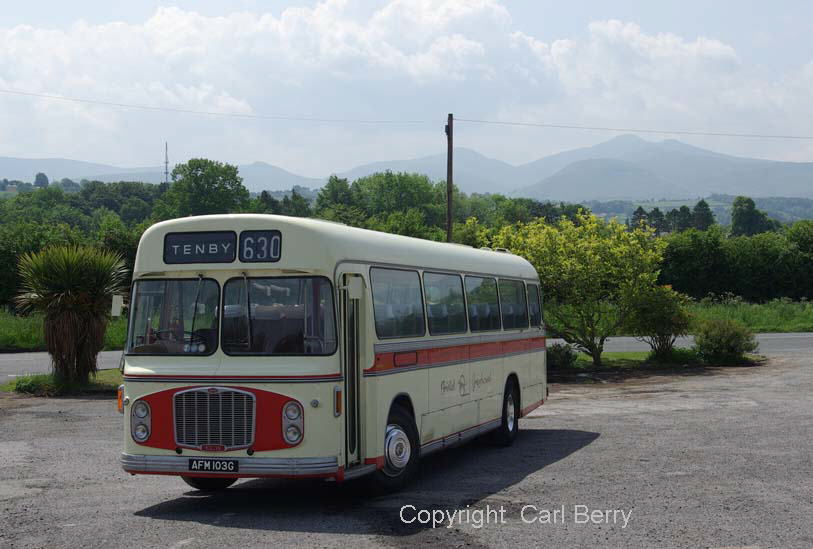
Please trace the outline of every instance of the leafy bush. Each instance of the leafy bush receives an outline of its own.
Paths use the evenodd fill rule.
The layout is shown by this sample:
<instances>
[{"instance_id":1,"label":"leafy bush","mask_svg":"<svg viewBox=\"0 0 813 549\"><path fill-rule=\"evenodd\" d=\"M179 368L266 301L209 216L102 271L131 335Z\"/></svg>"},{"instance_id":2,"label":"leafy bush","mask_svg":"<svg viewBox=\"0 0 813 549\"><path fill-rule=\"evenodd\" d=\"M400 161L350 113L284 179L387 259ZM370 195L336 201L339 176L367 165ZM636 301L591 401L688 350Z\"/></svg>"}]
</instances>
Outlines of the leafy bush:
<instances>
[{"instance_id":1,"label":"leafy bush","mask_svg":"<svg viewBox=\"0 0 813 549\"><path fill-rule=\"evenodd\" d=\"M672 348L670 352L667 354L659 356L653 352L647 357L647 361L670 365L696 365L702 362L702 361L695 349L679 348Z\"/></svg>"},{"instance_id":2,"label":"leafy bush","mask_svg":"<svg viewBox=\"0 0 813 549\"><path fill-rule=\"evenodd\" d=\"M570 345L557 343L547 347L546 356L547 354L547 368L550 370L561 370L568 369L573 367L578 357L577 353Z\"/></svg>"},{"instance_id":3,"label":"leafy bush","mask_svg":"<svg viewBox=\"0 0 813 549\"><path fill-rule=\"evenodd\" d=\"M717 318L698 323L695 334L695 350L702 359L710 363L738 362L743 360L745 354L756 351L758 346L753 334L745 325L729 319Z\"/></svg>"},{"instance_id":4,"label":"leafy bush","mask_svg":"<svg viewBox=\"0 0 813 549\"><path fill-rule=\"evenodd\" d=\"M691 318L687 309L688 297L676 292L667 286L657 286L638 295L634 301L632 310L626 321L626 330L640 340L646 342L651 347L654 357L662 361L670 356L677 337L688 334L691 323Z\"/></svg>"}]
</instances>

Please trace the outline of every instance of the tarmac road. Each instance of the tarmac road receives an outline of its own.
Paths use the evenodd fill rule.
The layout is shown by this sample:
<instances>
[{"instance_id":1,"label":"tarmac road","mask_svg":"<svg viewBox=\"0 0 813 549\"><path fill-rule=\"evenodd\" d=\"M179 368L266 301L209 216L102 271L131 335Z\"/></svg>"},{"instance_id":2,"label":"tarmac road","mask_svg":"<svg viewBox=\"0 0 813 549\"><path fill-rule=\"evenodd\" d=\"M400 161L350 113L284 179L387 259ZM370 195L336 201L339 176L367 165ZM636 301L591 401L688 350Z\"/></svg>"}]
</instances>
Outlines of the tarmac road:
<instances>
[{"instance_id":1,"label":"tarmac road","mask_svg":"<svg viewBox=\"0 0 813 549\"><path fill-rule=\"evenodd\" d=\"M813 333L769 333L756 335L760 345L759 353L767 355L788 354L806 354L813 350ZM0 385L6 378L32 373L44 373L50 370L50 361L47 353L42 352L34 353L10 353L0 354ZM649 350L648 345L630 337L609 338L605 345L605 351L644 351ZM117 368L122 351L106 351L99 354L99 369ZM679 339L677 346L687 347L692 345L692 337ZM550 339L549 345L560 340Z\"/></svg>"},{"instance_id":2,"label":"tarmac road","mask_svg":"<svg viewBox=\"0 0 813 549\"><path fill-rule=\"evenodd\" d=\"M522 423L522 433L513 448L496 448L479 441L423 460L420 480L408 491L385 497L372 498L358 482L339 485L318 481L244 480L219 495L202 495L173 477L128 476L118 466L122 423L112 400L0 397L0 547L258 547L262 546L391 547L443 546L448 547L813 547L813 431L813 368L810 360L799 355L780 355L764 366L690 371L619 384L552 386L550 400ZM418 509L468 513L468 518L450 528L402 523L398 515L406 504L405 519L413 519ZM609 510L617 522L577 524L577 504L592 510ZM499 518L478 529L477 511L505 510ZM530 522L564 506L563 520L553 524Z\"/></svg>"},{"instance_id":3,"label":"tarmac road","mask_svg":"<svg viewBox=\"0 0 813 549\"><path fill-rule=\"evenodd\" d=\"M4 353L0 354L0 384L4 384L9 378L27 374L38 373L46 373L50 371L50 359L47 352L33 352L29 353ZM98 365L99 369L118 368L122 352L120 351L102 351L98 357Z\"/></svg>"}]
</instances>

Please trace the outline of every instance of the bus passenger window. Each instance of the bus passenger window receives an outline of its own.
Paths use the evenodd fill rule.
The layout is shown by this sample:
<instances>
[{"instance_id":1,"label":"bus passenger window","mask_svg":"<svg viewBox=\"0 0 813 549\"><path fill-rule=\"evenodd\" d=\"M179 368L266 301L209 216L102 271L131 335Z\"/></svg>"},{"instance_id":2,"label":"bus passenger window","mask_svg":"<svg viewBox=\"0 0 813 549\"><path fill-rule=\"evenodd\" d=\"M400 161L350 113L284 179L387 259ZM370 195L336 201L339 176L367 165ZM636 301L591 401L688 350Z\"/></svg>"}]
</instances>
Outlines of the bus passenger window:
<instances>
[{"instance_id":1,"label":"bus passenger window","mask_svg":"<svg viewBox=\"0 0 813 549\"><path fill-rule=\"evenodd\" d=\"M330 281L323 277L271 277L267 278L232 278L224 286L222 345L224 352L231 355L330 355L335 352L337 344L334 316L333 293Z\"/></svg>"},{"instance_id":2,"label":"bus passenger window","mask_svg":"<svg viewBox=\"0 0 813 549\"><path fill-rule=\"evenodd\" d=\"M533 326L541 326L542 320L542 313L539 287L535 284L528 284L527 288L528 290L528 301L530 316L530 324Z\"/></svg>"},{"instance_id":3,"label":"bus passenger window","mask_svg":"<svg viewBox=\"0 0 813 549\"><path fill-rule=\"evenodd\" d=\"M466 294L468 304L469 322L472 332L481 331L500 330L500 312L496 279L471 276L466 276L465 280Z\"/></svg>"},{"instance_id":4,"label":"bus passenger window","mask_svg":"<svg viewBox=\"0 0 813 549\"><path fill-rule=\"evenodd\" d=\"M371 268L371 279L376 331L379 338L410 337L419 337L424 335L425 331L424 323L423 302L419 276L416 271L379 268Z\"/></svg>"},{"instance_id":5,"label":"bus passenger window","mask_svg":"<svg viewBox=\"0 0 813 549\"><path fill-rule=\"evenodd\" d=\"M526 303L526 295L523 281L505 280L500 278L499 285L500 300L502 307L502 315L503 327L506 329L528 328L528 313Z\"/></svg>"},{"instance_id":6,"label":"bus passenger window","mask_svg":"<svg viewBox=\"0 0 813 549\"><path fill-rule=\"evenodd\" d=\"M424 281L429 329L430 335L439 335L465 332L467 327L462 280L459 275L432 273L424 272Z\"/></svg>"}]
</instances>

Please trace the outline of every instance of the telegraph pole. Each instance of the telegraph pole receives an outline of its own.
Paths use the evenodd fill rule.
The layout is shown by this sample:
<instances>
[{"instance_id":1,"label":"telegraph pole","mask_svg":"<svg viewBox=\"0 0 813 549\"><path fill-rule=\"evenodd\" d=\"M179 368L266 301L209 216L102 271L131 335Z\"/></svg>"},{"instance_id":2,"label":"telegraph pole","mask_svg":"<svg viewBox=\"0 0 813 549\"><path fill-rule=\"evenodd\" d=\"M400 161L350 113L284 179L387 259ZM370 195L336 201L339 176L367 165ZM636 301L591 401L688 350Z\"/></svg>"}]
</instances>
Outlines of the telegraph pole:
<instances>
[{"instance_id":1,"label":"telegraph pole","mask_svg":"<svg viewBox=\"0 0 813 549\"><path fill-rule=\"evenodd\" d=\"M447 193L447 242L452 242L452 235L453 219L452 214L453 182L453 114L449 112L445 131L447 138L447 175L446 179Z\"/></svg>"}]
</instances>

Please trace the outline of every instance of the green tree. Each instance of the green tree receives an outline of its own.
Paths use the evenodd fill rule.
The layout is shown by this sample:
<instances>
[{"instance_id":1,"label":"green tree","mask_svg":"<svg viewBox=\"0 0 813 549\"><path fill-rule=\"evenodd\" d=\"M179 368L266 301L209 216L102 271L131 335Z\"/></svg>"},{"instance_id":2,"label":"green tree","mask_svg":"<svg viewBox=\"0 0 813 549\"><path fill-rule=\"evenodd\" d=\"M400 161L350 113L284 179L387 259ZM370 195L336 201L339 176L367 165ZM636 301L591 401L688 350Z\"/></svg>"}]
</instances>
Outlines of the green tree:
<instances>
[{"instance_id":1,"label":"green tree","mask_svg":"<svg viewBox=\"0 0 813 549\"><path fill-rule=\"evenodd\" d=\"M668 229L668 227L665 216L661 210L657 206L651 210L651 211L647 213L647 224L651 227L655 229L656 235L660 235L662 232L666 232Z\"/></svg>"},{"instance_id":2,"label":"green tree","mask_svg":"<svg viewBox=\"0 0 813 549\"><path fill-rule=\"evenodd\" d=\"M149 217L151 212L151 206L142 199L132 195L131 197L127 198L121 206L120 212L121 220L130 225L140 223Z\"/></svg>"},{"instance_id":3,"label":"green tree","mask_svg":"<svg viewBox=\"0 0 813 549\"><path fill-rule=\"evenodd\" d=\"M16 220L0 224L0 305L11 305L21 283L17 266L19 258L25 254L38 252L47 246L66 245L74 245L82 243L86 238L81 231L63 223L54 224L42 223L35 220Z\"/></svg>"},{"instance_id":4,"label":"green tree","mask_svg":"<svg viewBox=\"0 0 813 549\"><path fill-rule=\"evenodd\" d=\"M327 209L332 209L338 206L344 206L348 207L353 206L353 196L350 185L346 178L340 178L335 175L331 175L324 187L320 189L314 205L314 209L317 215Z\"/></svg>"},{"instance_id":5,"label":"green tree","mask_svg":"<svg viewBox=\"0 0 813 549\"><path fill-rule=\"evenodd\" d=\"M676 233L685 231L692 227L692 213L688 206L684 205L679 208L670 210L666 215L666 221L670 232Z\"/></svg>"},{"instance_id":6,"label":"green tree","mask_svg":"<svg viewBox=\"0 0 813 549\"><path fill-rule=\"evenodd\" d=\"M172 185L156 203L155 214L160 219L189 216L238 212L248 207L250 196L240 177L236 166L207 159L197 158L176 166L172 173Z\"/></svg>"},{"instance_id":7,"label":"green tree","mask_svg":"<svg viewBox=\"0 0 813 549\"><path fill-rule=\"evenodd\" d=\"M290 196L286 195L281 202L280 206L281 214L296 217L308 217L312 214L310 205L306 199L295 190L292 190Z\"/></svg>"},{"instance_id":8,"label":"green tree","mask_svg":"<svg viewBox=\"0 0 813 549\"><path fill-rule=\"evenodd\" d=\"M734 199L732 207L732 216L731 233L735 236L749 236L760 233L774 230L777 226L763 211L756 209L754 201L749 197L739 196Z\"/></svg>"},{"instance_id":9,"label":"green tree","mask_svg":"<svg viewBox=\"0 0 813 549\"><path fill-rule=\"evenodd\" d=\"M575 221L563 220L556 226L539 221L503 228L494 238L494 245L505 248L528 259L538 271L546 301L546 319L557 334L592 357L594 365L601 365L601 357L606 339L617 332L631 312L637 296L651 289L656 282L664 244L662 239L655 238L652 229L639 227L630 231L614 220L606 223L589 214L580 214Z\"/></svg>"},{"instance_id":10,"label":"green tree","mask_svg":"<svg viewBox=\"0 0 813 549\"><path fill-rule=\"evenodd\" d=\"M22 256L19 267L23 287L15 302L23 313L37 312L43 314L45 342L57 377L68 382L87 382L89 375L96 372L98 352L103 348L112 295L122 290L127 281L127 272L120 257L113 252L85 247L57 247Z\"/></svg>"},{"instance_id":11,"label":"green tree","mask_svg":"<svg viewBox=\"0 0 813 549\"><path fill-rule=\"evenodd\" d=\"M718 225L706 231L699 231L693 229L673 234L664 240L667 242L659 283L671 285L675 290L695 298L702 298L711 293L719 294L728 291L736 274L731 271L727 261L724 246L726 236Z\"/></svg>"},{"instance_id":12,"label":"green tree","mask_svg":"<svg viewBox=\"0 0 813 549\"><path fill-rule=\"evenodd\" d=\"M44 188L49 186L49 180L46 174L42 173L43 172L39 172L35 175L34 186L38 188Z\"/></svg>"},{"instance_id":13,"label":"green tree","mask_svg":"<svg viewBox=\"0 0 813 549\"><path fill-rule=\"evenodd\" d=\"M689 297L674 291L670 286L654 286L649 291L641 292L636 298L625 326L625 330L650 346L655 359L665 360L670 357L677 337L686 335L690 329L691 317L687 308Z\"/></svg>"},{"instance_id":14,"label":"green tree","mask_svg":"<svg viewBox=\"0 0 813 549\"><path fill-rule=\"evenodd\" d=\"M639 227L647 223L648 218L646 210L642 206L638 206L634 211L630 223L630 227L634 229Z\"/></svg>"},{"instance_id":15,"label":"green tree","mask_svg":"<svg viewBox=\"0 0 813 549\"><path fill-rule=\"evenodd\" d=\"M796 222L787 229L787 236L789 241L795 244L800 252L808 254L813 254L813 220L802 220Z\"/></svg>"},{"instance_id":16,"label":"green tree","mask_svg":"<svg viewBox=\"0 0 813 549\"><path fill-rule=\"evenodd\" d=\"M701 200L697 202L692 211L692 226L698 230L704 231L711 227L716 221L713 213L707 202L701 199Z\"/></svg>"},{"instance_id":17,"label":"green tree","mask_svg":"<svg viewBox=\"0 0 813 549\"><path fill-rule=\"evenodd\" d=\"M276 199L269 191L263 190L257 198L256 201L255 211L258 213L280 214L282 210L280 200Z\"/></svg>"}]
</instances>

